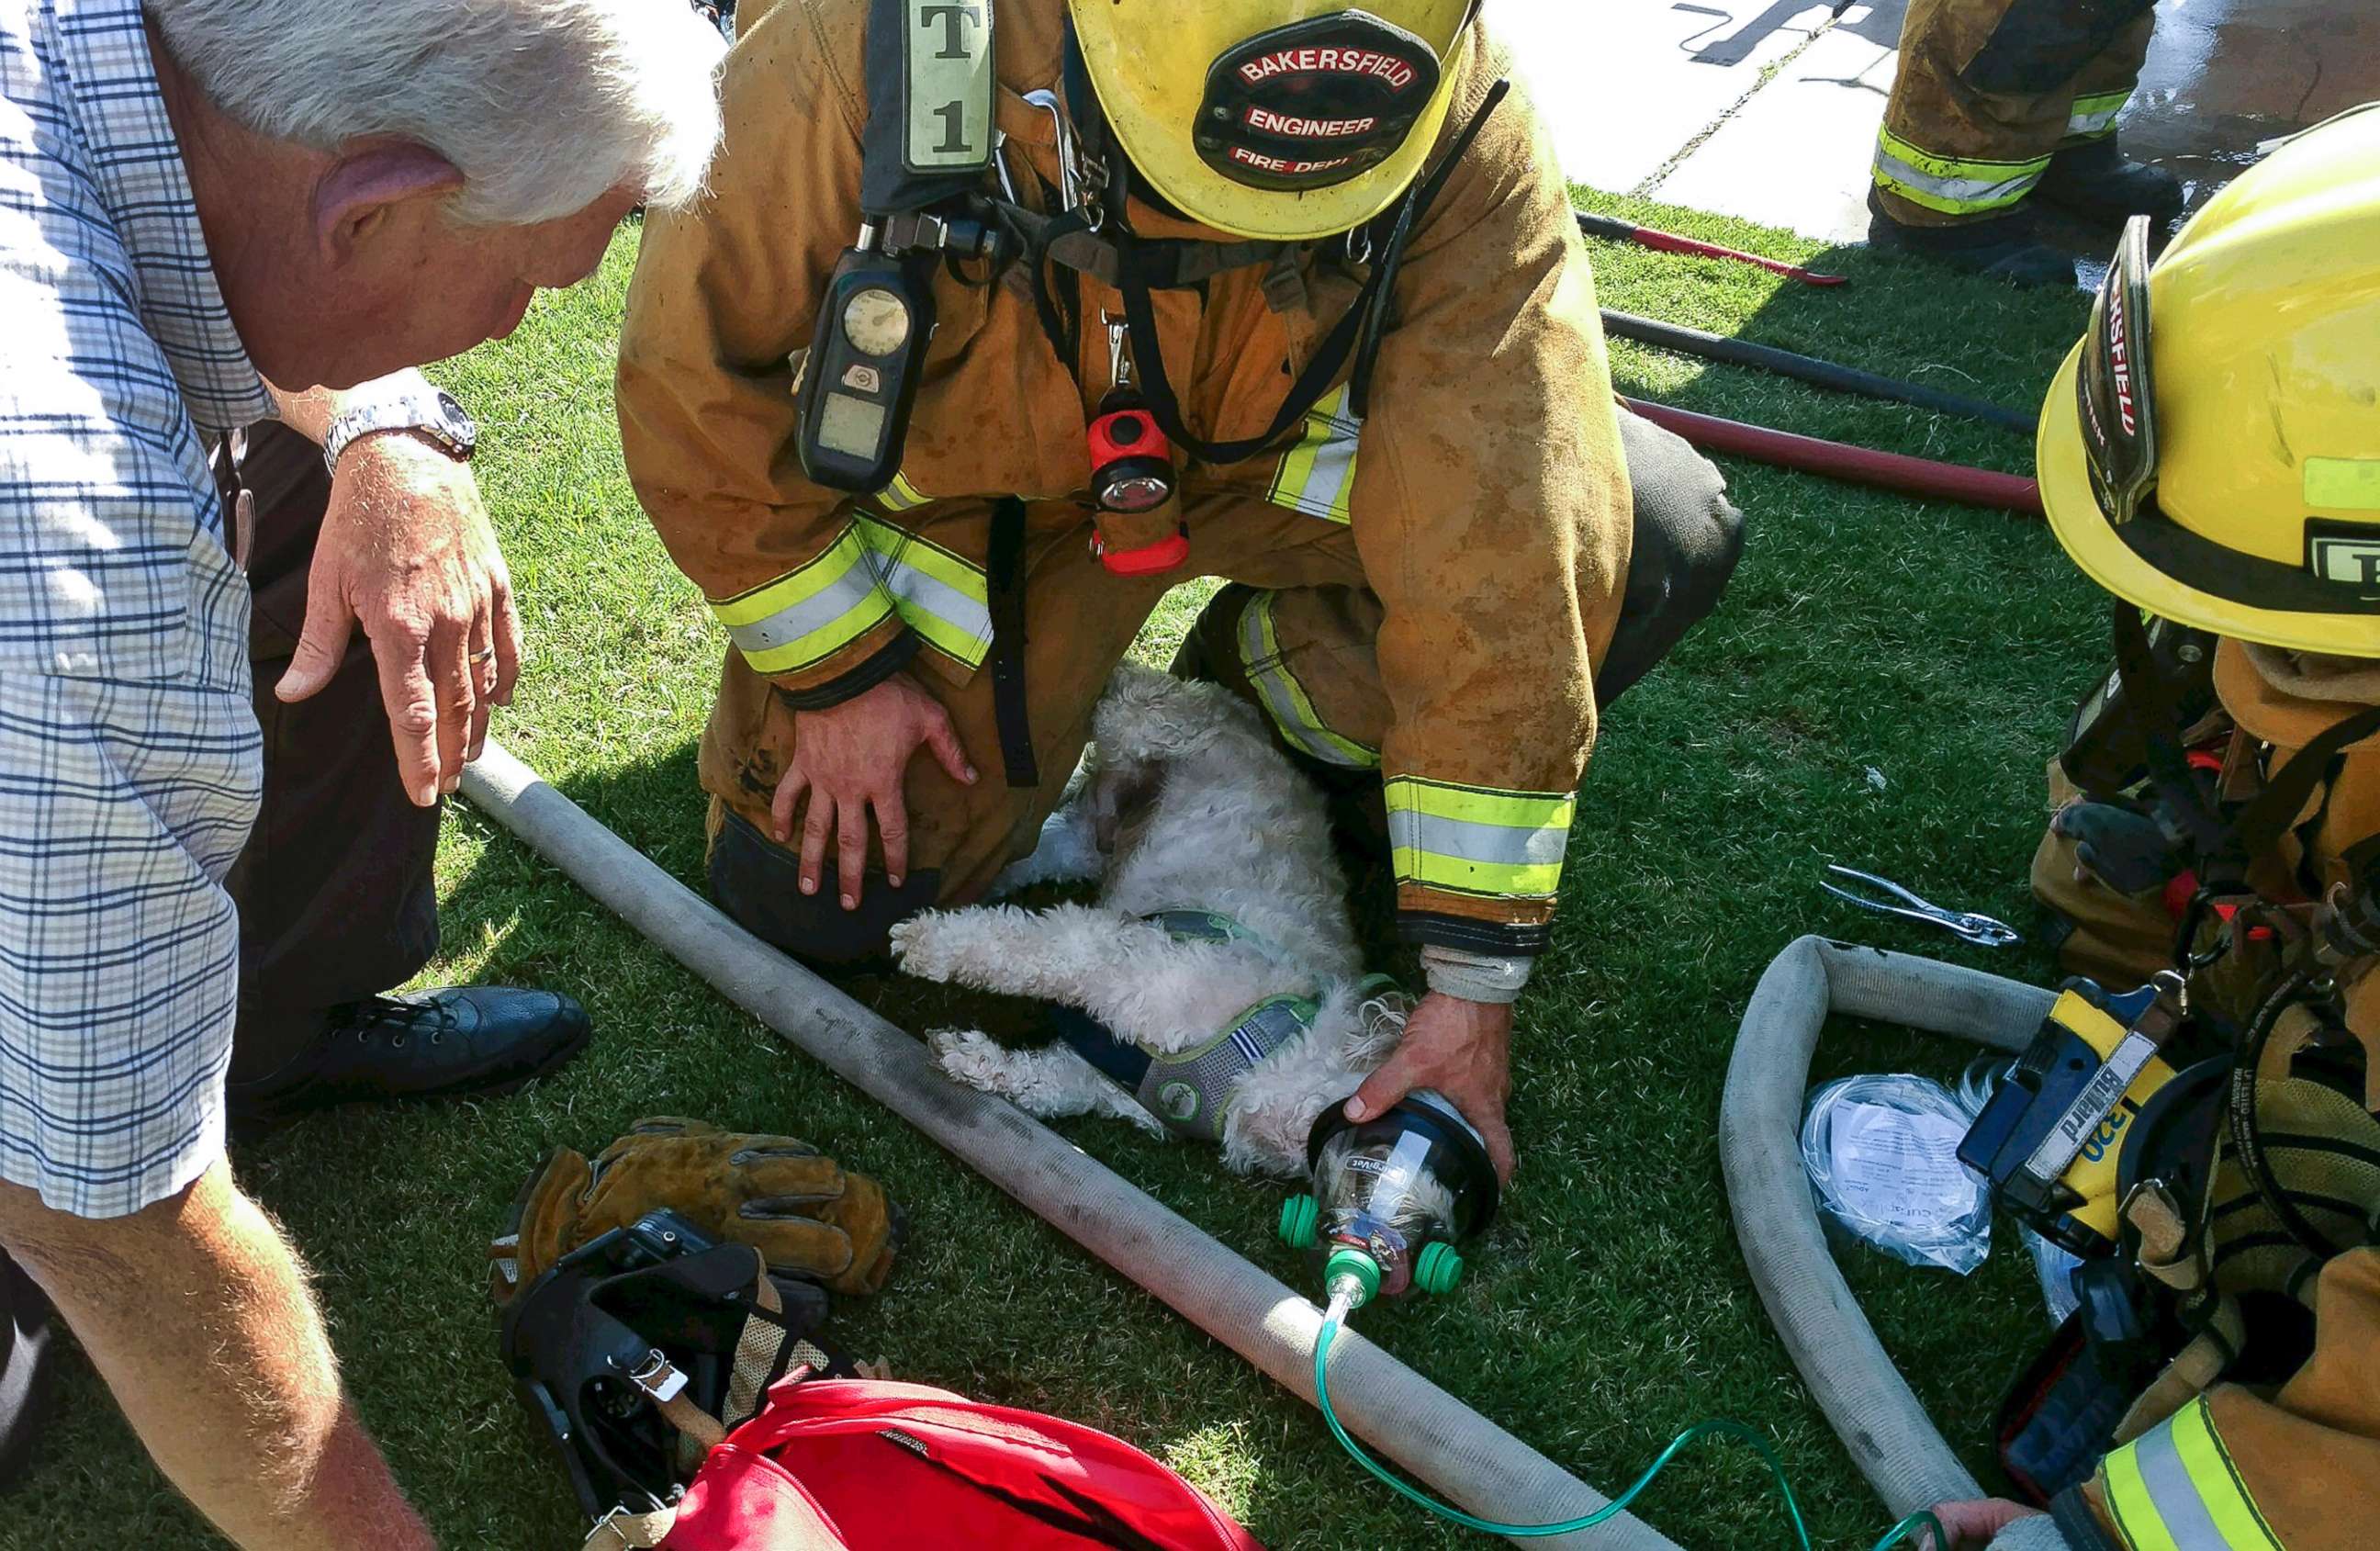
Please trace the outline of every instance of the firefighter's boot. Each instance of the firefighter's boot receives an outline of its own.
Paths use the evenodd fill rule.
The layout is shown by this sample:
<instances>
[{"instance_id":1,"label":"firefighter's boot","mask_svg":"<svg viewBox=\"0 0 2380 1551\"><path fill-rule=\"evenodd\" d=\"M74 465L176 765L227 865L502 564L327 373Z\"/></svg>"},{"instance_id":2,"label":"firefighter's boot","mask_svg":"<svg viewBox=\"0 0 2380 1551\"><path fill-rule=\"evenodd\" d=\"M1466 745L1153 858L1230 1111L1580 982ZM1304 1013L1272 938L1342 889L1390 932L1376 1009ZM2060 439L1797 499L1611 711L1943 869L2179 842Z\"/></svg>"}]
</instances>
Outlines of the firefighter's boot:
<instances>
[{"instance_id":1,"label":"firefighter's boot","mask_svg":"<svg viewBox=\"0 0 2380 1551\"><path fill-rule=\"evenodd\" d=\"M2034 190L2034 196L2082 220L2119 227L2135 214L2146 214L2160 228L2180 213L2185 200L2181 180L2168 170L2122 157L2112 136L2057 151Z\"/></svg>"},{"instance_id":2,"label":"firefighter's boot","mask_svg":"<svg viewBox=\"0 0 2380 1551\"><path fill-rule=\"evenodd\" d=\"M2071 286L2076 279L2073 258L2035 237L2030 216L2022 212L1954 224L1922 226L1903 224L1888 213L1873 189L1869 195L1871 246L1880 250L1911 253L1949 267L2028 286Z\"/></svg>"}]
</instances>

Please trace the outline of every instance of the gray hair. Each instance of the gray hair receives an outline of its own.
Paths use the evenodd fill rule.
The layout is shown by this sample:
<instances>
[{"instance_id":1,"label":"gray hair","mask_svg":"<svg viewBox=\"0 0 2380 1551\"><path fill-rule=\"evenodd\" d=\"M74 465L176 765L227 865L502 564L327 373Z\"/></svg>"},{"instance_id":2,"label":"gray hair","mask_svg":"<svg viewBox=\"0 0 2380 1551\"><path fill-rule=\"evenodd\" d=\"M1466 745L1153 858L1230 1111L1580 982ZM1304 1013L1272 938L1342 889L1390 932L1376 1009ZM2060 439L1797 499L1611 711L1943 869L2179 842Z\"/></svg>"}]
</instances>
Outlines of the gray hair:
<instances>
[{"instance_id":1,"label":"gray hair","mask_svg":"<svg viewBox=\"0 0 2380 1551\"><path fill-rule=\"evenodd\" d=\"M344 5L314 0L144 0L176 61L217 106L252 132L327 152L361 137L395 137L432 149L464 174L453 213L465 224L526 225L573 214L615 188L633 188L653 206L679 205L698 193L721 129L716 75L722 40L684 0L370 0Z\"/></svg>"}]
</instances>

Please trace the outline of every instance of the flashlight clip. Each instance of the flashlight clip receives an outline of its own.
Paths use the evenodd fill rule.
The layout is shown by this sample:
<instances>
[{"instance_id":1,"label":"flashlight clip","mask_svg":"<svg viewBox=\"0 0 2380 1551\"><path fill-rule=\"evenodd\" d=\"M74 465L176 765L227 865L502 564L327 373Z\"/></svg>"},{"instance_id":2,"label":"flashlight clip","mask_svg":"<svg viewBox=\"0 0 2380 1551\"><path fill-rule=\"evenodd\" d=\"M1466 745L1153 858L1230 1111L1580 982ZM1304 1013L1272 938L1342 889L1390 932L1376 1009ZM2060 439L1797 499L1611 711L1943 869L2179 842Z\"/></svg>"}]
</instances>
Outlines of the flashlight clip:
<instances>
[{"instance_id":1,"label":"flashlight clip","mask_svg":"<svg viewBox=\"0 0 2380 1551\"><path fill-rule=\"evenodd\" d=\"M1091 551L1110 572L1122 576L1148 576L1172 571L1187 561L1191 545L1182 518L1173 448L1133 382L1125 325L1111 318L1108 320L1111 387L1087 432L1092 494L1097 509Z\"/></svg>"}]
</instances>

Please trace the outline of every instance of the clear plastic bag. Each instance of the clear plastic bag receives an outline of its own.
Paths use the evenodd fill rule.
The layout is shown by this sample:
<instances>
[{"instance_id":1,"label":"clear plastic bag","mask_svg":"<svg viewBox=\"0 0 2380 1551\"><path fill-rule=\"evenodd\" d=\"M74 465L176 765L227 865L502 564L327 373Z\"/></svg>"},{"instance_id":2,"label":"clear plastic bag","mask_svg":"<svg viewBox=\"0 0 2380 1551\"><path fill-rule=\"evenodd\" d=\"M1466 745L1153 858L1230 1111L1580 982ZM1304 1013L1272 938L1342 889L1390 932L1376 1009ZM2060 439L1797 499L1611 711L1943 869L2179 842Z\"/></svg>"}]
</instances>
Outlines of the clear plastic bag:
<instances>
[{"instance_id":1,"label":"clear plastic bag","mask_svg":"<svg viewBox=\"0 0 2380 1551\"><path fill-rule=\"evenodd\" d=\"M1801 1139L1803 1156L1823 1221L1906 1264L1941 1266L1966 1276L1984 1262L1989 1251L1991 1209L1988 1188L1954 1156L1973 1117L1961 1099L1936 1081L1910 1074L1868 1074L1839 1080L1815 1090L1807 1103Z\"/></svg>"}]
</instances>

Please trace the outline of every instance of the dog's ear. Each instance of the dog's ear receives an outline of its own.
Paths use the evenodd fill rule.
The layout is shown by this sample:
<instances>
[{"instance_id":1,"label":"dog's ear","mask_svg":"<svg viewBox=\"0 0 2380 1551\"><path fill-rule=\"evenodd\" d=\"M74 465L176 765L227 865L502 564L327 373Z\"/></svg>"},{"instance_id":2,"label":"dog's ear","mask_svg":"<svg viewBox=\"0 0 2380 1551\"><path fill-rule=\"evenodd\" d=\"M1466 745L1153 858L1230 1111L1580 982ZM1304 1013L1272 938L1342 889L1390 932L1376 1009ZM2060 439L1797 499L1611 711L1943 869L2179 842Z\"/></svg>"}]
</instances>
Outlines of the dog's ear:
<instances>
[{"instance_id":1,"label":"dog's ear","mask_svg":"<svg viewBox=\"0 0 2380 1551\"><path fill-rule=\"evenodd\" d=\"M1162 798L1166 779L1165 767L1149 761L1103 761L1093 781L1090 798L1096 847L1103 854L1113 858L1146 824Z\"/></svg>"},{"instance_id":2,"label":"dog's ear","mask_svg":"<svg viewBox=\"0 0 2380 1551\"><path fill-rule=\"evenodd\" d=\"M1205 746L1231 721L1237 700L1220 685L1186 681L1136 664L1125 663L1115 672L1094 714L1094 740L1103 757L1135 763L1183 757Z\"/></svg>"}]
</instances>

